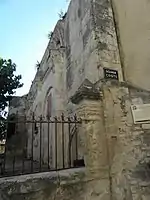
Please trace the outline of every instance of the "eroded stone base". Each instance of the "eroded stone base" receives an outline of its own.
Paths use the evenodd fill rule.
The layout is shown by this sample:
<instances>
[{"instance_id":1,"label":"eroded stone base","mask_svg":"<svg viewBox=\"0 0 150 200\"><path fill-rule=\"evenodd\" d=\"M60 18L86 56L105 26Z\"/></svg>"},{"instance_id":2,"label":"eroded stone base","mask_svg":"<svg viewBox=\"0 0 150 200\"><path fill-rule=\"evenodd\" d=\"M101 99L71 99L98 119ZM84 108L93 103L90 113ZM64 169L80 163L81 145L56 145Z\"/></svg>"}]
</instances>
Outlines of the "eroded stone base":
<instances>
[{"instance_id":1,"label":"eroded stone base","mask_svg":"<svg viewBox=\"0 0 150 200\"><path fill-rule=\"evenodd\" d=\"M85 176L85 168L80 168L82 169L77 169L69 170L58 172L51 172L38 174L21 176L9 178L0 178L0 200L34 200L32 199L41 200L71 200L69 199L76 200L103 200L110 200L109 189L109 180L105 179L99 180L88 180Z\"/></svg>"}]
</instances>

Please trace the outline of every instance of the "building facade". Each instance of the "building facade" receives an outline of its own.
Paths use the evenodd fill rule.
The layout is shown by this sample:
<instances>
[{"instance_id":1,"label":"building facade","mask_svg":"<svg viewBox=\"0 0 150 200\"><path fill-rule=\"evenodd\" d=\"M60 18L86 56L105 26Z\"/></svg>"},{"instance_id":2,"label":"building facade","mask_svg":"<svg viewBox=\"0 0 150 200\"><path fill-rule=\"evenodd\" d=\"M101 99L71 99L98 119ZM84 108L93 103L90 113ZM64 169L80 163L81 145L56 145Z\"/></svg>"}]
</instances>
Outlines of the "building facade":
<instances>
[{"instance_id":1,"label":"building facade","mask_svg":"<svg viewBox=\"0 0 150 200\"><path fill-rule=\"evenodd\" d=\"M150 118L149 113L150 104L149 63L150 58L149 53L150 44L149 35L150 4L145 0L122 0L72 0L65 16L57 22L56 26L44 54L26 99L26 117L30 116L33 112L36 118L41 115L45 117L50 116L60 116L62 112L67 115L77 112L77 103L71 100L74 95L82 86L95 87L99 92L102 100L98 100L101 114L101 131L107 135L108 142L109 158L109 163L113 180L113 187L118 188L115 192L116 198L119 200L123 199L122 188L127 189L126 199L147 200L150 196L148 176L144 178L149 162L149 155L150 127L149 122ZM43 126L43 141L45 145L47 141L46 132L47 128ZM52 128L50 137L52 146L51 151L52 155L54 141ZM28 135L29 141L31 136L31 127L28 127ZM38 159L38 146L35 152L35 159ZM46 144L43 150L46 153ZM36 141L40 140L36 135ZM44 154L43 159L48 155Z\"/></svg>"}]
</instances>

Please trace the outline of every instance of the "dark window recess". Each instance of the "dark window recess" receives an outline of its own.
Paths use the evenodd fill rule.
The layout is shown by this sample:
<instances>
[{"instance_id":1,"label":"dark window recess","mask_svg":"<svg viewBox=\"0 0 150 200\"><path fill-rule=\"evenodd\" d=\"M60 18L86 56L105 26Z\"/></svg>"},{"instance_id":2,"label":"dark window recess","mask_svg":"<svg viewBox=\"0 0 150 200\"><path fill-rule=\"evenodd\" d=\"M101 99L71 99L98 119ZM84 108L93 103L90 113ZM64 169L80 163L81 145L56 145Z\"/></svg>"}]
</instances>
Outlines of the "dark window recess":
<instances>
[{"instance_id":1,"label":"dark window recess","mask_svg":"<svg viewBox=\"0 0 150 200\"><path fill-rule=\"evenodd\" d=\"M38 135L36 134L38 134L38 130L37 123L35 123L34 126L34 134Z\"/></svg>"},{"instance_id":2,"label":"dark window recess","mask_svg":"<svg viewBox=\"0 0 150 200\"><path fill-rule=\"evenodd\" d=\"M57 40L56 43L57 46L60 45L60 40Z\"/></svg>"},{"instance_id":3,"label":"dark window recess","mask_svg":"<svg viewBox=\"0 0 150 200\"><path fill-rule=\"evenodd\" d=\"M73 74L72 69L70 66L67 70L66 77L67 82L66 80L67 88L67 89L71 89L71 87L73 83L74 78Z\"/></svg>"},{"instance_id":4,"label":"dark window recess","mask_svg":"<svg viewBox=\"0 0 150 200\"><path fill-rule=\"evenodd\" d=\"M73 166L76 167L84 167L85 166L84 159L78 159L73 161Z\"/></svg>"},{"instance_id":5,"label":"dark window recess","mask_svg":"<svg viewBox=\"0 0 150 200\"><path fill-rule=\"evenodd\" d=\"M11 122L9 123L8 124L7 135L8 139L12 137L12 136L16 134L16 123L15 118L10 118ZM13 123L13 121L14 121L14 122Z\"/></svg>"},{"instance_id":6,"label":"dark window recess","mask_svg":"<svg viewBox=\"0 0 150 200\"><path fill-rule=\"evenodd\" d=\"M51 117L52 112L51 108L52 110L52 97L51 93L48 97L47 102L47 116L50 117Z\"/></svg>"}]
</instances>

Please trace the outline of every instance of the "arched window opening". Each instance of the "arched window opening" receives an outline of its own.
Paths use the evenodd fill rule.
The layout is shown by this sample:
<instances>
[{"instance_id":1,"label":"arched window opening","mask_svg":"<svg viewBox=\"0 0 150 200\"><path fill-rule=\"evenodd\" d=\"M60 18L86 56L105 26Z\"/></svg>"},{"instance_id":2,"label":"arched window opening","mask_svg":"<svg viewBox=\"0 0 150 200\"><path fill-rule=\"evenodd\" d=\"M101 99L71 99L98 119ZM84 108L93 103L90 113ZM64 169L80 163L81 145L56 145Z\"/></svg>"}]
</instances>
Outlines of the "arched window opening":
<instances>
[{"instance_id":1,"label":"arched window opening","mask_svg":"<svg viewBox=\"0 0 150 200\"><path fill-rule=\"evenodd\" d=\"M46 112L47 116L47 117L51 117L52 115L52 94L50 93L47 97L47 114Z\"/></svg>"},{"instance_id":2,"label":"arched window opening","mask_svg":"<svg viewBox=\"0 0 150 200\"><path fill-rule=\"evenodd\" d=\"M44 105L43 109L43 113L45 117L51 117L52 115L52 88L53 88L51 85L47 91L47 93L46 93L44 102L43 107Z\"/></svg>"}]
</instances>

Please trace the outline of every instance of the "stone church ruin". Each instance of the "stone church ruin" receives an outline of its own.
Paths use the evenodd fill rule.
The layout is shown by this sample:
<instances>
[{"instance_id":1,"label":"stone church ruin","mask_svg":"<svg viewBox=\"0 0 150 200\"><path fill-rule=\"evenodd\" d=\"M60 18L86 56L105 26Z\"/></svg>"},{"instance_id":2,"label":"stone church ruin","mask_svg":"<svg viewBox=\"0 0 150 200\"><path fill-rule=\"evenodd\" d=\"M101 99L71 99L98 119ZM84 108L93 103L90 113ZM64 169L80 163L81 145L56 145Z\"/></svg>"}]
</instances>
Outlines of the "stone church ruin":
<instances>
[{"instance_id":1,"label":"stone church ruin","mask_svg":"<svg viewBox=\"0 0 150 200\"><path fill-rule=\"evenodd\" d=\"M66 193L73 190L69 187L56 193L56 199L60 199L61 191L71 199L86 199L119 200L150 200L150 80L149 76L150 72L150 39L149 25L150 13L150 4L145 0L72 0L65 16L57 22L33 81L28 94L22 97L15 97L10 104L10 111L9 115L17 113L19 120L26 115L26 121L30 119L33 123L27 123L16 128L20 137L19 143L26 147L26 152L27 158L32 158L36 163L42 158L42 165L50 166L54 171L57 163L58 169L62 169L64 165L68 164L68 160L71 156L70 166L77 165L85 166L85 173L86 181L79 177L83 184L75 186L77 192L73 193ZM20 142L22 137L28 138L26 144ZM68 156L63 159L63 153ZM67 146L71 140L71 147ZM46 123L49 118L53 120ZM73 116L73 118L66 118L69 116ZM77 193L78 197L76 195L68 196ZM56 143L58 147L56 152ZM42 148L40 145L42 140Z\"/></svg>"}]
</instances>

